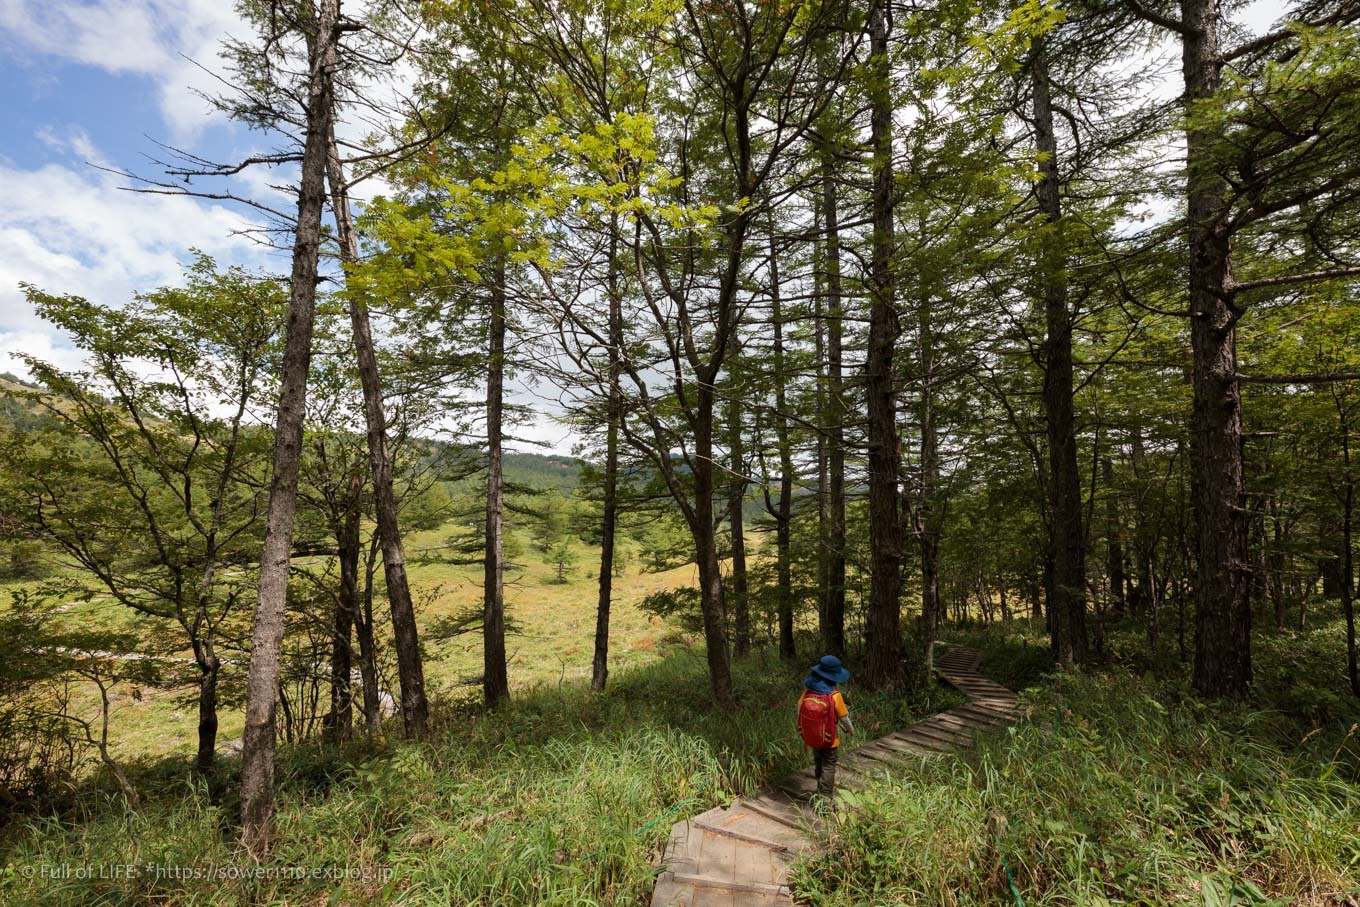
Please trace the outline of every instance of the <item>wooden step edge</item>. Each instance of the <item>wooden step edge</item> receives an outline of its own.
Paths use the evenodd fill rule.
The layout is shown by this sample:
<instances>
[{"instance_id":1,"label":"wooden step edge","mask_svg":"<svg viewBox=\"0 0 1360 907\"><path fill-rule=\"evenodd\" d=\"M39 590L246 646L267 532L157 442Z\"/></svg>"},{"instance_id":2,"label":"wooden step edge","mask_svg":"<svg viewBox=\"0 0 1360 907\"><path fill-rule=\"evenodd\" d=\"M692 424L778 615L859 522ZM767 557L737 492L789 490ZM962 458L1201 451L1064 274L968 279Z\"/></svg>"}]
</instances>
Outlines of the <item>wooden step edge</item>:
<instances>
[{"instance_id":1,"label":"wooden step edge","mask_svg":"<svg viewBox=\"0 0 1360 907\"><path fill-rule=\"evenodd\" d=\"M671 879L676 884L699 888L713 888L731 891L765 894L769 895L791 897L791 892L788 886L769 883L724 880L706 876L677 873L670 873Z\"/></svg>"},{"instance_id":2,"label":"wooden step edge","mask_svg":"<svg viewBox=\"0 0 1360 907\"><path fill-rule=\"evenodd\" d=\"M876 753L871 750L876 745L876 741L857 748L852 754L883 764L887 768L891 769L900 767L900 762L893 760L890 756L884 755L881 751Z\"/></svg>"},{"instance_id":3,"label":"wooden step edge","mask_svg":"<svg viewBox=\"0 0 1360 907\"><path fill-rule=\"evenodd\" d=\"M868 779L881 773L892 771L894 766L856 750L841 757L838 764L838 781L840 771L844 770Z\"/></svg>"},{"instance_id":4,"label":"wooden step edge","mask_svg":"<svg viewBox=\"0 0 1360 907\"><path fill-rule=\"evenodd\" d=\"M982 708L990 709L1000 717L1009 722L1014 721L1018 712L1018 703L1010 700L986 699L971 699L969 704Z\"/></svg>"},{"instance_id":5,"label":"wooden step edge","mask_svg":"<svg viewBox=\"0 0 1360 907\"><path fill-rule=\"evenodd\" d=\"M965 707L960 707L954 711L959 712L977 721L982 723L983 727L978 729L997 729L1009 726L1012 722L1008 721L1005 717L991 713L984 713L979 710L963 712Z\"/></svg>"},{"instance_id":6,"label":"wooden step edge","mask_svg":"<svg viewBox=\"0 0 1360 907\"><path fill-rule=\"evenodd\" d=\"M961 742L952 739L948 736L931 728L916 724L897 733L901 735L917 735L937 742L951 749L959 747Z\"/></svg>"},{"instance_id":7,"label":"wooden step edge","mask_svg":"<svg viewBox=\"0 0 1360 907\"><path fill-rule=\"evenodd\" d=\"M910 760L918 757L928 751L905 748L897 748L876 742L866 745L860 749L866 750L872 747L876 751L871 757L883 763L890 771L900 771L909 767L913 764Z\"/></svg>"},{"instance_id":8,"label":"wooden step edge","mask_svg":"<svg viewBox=\"0 0 1360 907\"><path fill-rule=\"evenodd\" d=\"M764 839L757 836L701 822L696 819L691 821L693 826L705 832L729 838L748 844L761 847L777 853L787 853L790 849L785 845Z\"/></svg>"},{"instance_id":9,"label":"wooden step edge","mask_svg":"<svg viewBox=\"0 0 1360 907\"><path fill-rule=\"evenodd\" d=\"M778 810L768 808L763 805L748 799L738 800L734 808L738 807L745 808L763 817L786 826L801 833L805 833L808 829L807 824L799 822L788 816L780 815ZM793 807L797 812L802 813L797 807Z\"/></svg>"},{"instance_id":10,"label":"wooden step edge","mask_svg":"<svg viewBox=\"0 0 1360 907\"><path fill-rule=\"evenodd\" d=\"M972 735L958 728L937 723L928 724L926 729L933 734L952 740L959 746L970 746L973 742Z\"/></svg>"},{"instance_id":11,"label":"wooden step edge","mask_svg":"<svg viewBox=\"0 0 1360 907\"><path fill-rule=\"evenodd\" d=\"M938 755L941 751L925 747L919 744L893 737L888 737L877 741L879 745L892 750L916 757L925 757Z\"/></svg>"},{"instance_id":12,"label":"wooden step edge","mask_svg":"<svg viewBox=\"0 0 1360 907\"><path fill-rule=\"evenodd\" d=\"M999 728L1003 728L1010 723L1003 718L986 715L972 711L963 711L963 706L949 709L949 714L964 722L970 722L971 729L978 730L995 730Z\"/></svg>"},{"instance_id":13,"label":"wooden step edge","mask_svg":"<svg viewBox=\"0 0 1360 907\"><path fill-rule=\"evenodd\" d=\"M967 720L952 710L933 715L931 720L938 721L942 727L954 729L961 733L971 734L985 726L979 719Z\"/></svg>"},{"instance_id":14,"label":"wooden step edge","mask_svg":"<svg viewBox=\"0 0 1360 907\"><path fill-rule=\"evenodd\" d=\"M899 741L912 744L938 753L951 752L957 748L954 744L939 740L927 734L913 733L913 729L908 729L890 736Z\"/></svg>"}]
</instances>

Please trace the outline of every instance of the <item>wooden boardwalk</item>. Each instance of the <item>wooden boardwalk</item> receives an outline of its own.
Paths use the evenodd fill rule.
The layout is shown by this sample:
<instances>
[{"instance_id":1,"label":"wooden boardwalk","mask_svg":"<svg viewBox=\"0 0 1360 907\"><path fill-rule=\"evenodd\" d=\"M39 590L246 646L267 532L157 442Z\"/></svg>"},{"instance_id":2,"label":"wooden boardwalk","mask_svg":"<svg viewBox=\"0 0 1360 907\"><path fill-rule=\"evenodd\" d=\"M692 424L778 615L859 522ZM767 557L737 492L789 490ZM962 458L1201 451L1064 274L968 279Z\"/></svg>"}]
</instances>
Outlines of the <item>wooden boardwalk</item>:
<instances>
[{"instance_id":1,"label":"wooden boardwalk","mask_svg":"<svg viewBox=\"0 0 1360 907\"><path fill-rule=\"evenodd\" d=\"M811 768L792 774L750 796L675 824L660 861L661 869L651 903L655 907L771 907L795 904L787 884L788 868L798 855L814 846L810 832L818 820L807 801L816 788ZM909 770L923 760L971 743L976 730L1005 726L1014 720L1016 693L978 674L979 652L959 646L949 646L937 655L935 668L940 677L969 696L969 702L840 755L837 787L857 788L875 773Z\"/></svg>"}]
</instances>

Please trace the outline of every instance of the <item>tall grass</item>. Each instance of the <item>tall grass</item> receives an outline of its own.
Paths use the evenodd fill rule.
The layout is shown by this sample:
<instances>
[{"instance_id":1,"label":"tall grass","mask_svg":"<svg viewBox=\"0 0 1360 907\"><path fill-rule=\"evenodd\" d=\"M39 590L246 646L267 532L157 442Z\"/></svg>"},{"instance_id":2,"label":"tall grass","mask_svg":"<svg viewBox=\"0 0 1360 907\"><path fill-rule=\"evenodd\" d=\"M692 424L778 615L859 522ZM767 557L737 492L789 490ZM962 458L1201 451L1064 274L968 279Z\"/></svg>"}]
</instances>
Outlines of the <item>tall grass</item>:
<instances>
[{"instance_id":1,"label":"tall grass","mask_svg":"<svg viewBox=\"0 0 1360 907\"><path fill-rule=\"evenodd\" d=\"M277 865L379 871L377 877L342 880L190 880L162 878L41 880L23 878L44 866L105 866L130 863L196 867L249 865L233 844L234 803L214 803L203 788L174 780L148 794L141 814L126 814L114 799L87 805L78 821L36 820L9 832L9 866L0 885L0 901L17 904L132 903L183 904L351 904L389 900L404 904L632 904L650 893L655 871L651 865L674 822L732 798L801 764L806 755L793 727L793 704L808 660L792 666L762 655L735 663L741 706L734 712L715 707L709 694L702 651L682 648L653 665L623 673L604 696L577 686L539 689L488 715L473 707L444 707L434 739L424 744L355 745L343 750L297 747L281 757ZM858 695L852 683L845 692L866 740L947 706L953 694L935 688L900 699Z\"/></svg>"},{"instance_id":2,"label":"tall grass","mask_svg":"<svg viewBox=\"0 0 1360 907\"><path fill-rule=\"evenodd\" d=\"M1345 904L1360 896L1360 792L1355 755L1341 748L1346 731L1330 728L1331 758L1318 758L1316 750L1289 752L1279 746L1271 713L1202 704L1159 681L1116 670L1102 676L1062 676L1026 698L1029 720L986 738L971 760L947 759L930 764L919 774L876 785L857 797L861 810L841 817L828 839L829 851L796 869L796 890L813 904L1005 904L1054 905L1163 904ZM1008 868L1017 890L1009 890Z\"/></svg>"}]
</instances>

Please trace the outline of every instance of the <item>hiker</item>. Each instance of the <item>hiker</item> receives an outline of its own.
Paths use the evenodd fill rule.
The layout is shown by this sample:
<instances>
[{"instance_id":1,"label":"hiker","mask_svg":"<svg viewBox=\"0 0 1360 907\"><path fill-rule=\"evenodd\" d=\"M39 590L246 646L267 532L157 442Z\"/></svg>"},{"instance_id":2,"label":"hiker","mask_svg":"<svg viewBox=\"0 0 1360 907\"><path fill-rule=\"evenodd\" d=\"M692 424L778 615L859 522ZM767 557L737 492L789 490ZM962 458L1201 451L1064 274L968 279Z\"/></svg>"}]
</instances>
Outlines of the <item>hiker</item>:
<instances>
[{"instance_id":1,"label":"hiker","mask_svg":"<svg viewBox=\"0 0 1360 907\"><path fill-rule=\"evenodd\" d=\"M834 655L826 655L813 665L804 681L804 690L798 702L797 713L797 725L804 742L813 749L817 794L829 800L834 793L839 741L838 730L842 728L848 733L854 733L847 706L836 685L846 682L851 674Z\"/></svg>"}]
</instances>

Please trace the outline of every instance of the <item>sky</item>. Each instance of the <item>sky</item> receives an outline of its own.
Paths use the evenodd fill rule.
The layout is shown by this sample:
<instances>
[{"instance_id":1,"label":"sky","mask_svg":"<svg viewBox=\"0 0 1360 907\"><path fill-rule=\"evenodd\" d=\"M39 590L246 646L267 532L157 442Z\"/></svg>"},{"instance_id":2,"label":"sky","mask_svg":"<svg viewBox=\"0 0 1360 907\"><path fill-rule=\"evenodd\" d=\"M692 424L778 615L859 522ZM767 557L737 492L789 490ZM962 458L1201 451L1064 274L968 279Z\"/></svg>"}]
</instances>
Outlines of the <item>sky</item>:
<instances>
[{"instance_id":1,"label":"sky","mask_svg":"<svg viewBox=\"0 0 1360 907\"><path fill-rule=\"evenodd\" d=\"M79 364L79 356L66 339L36 316L19 288L22 281L53 293L70 293L112 305L130 299L135 292L180 282L181 267L196 248L225 264L241 263L286 273L288 261L235 233L254 223L248 213L213 202L127 192L128 180L101 170L100 166L157 175L149 156L158 153L157 142L185 148L212 160L232 160L271 148L268 137L225 120L198 92L217 93L222 38L249 34L227 0L0 0L0 175L0 372L27 373L16 353L32 354L69 368ZM545 417L519 433L567 454L573 439L566 430ZM1254 0L1238 18L1255 31L1264 31L1281 14L1281 0ZM268 183L265 173L255 175L256 189Z\"/></svg>"}]
</instances>

